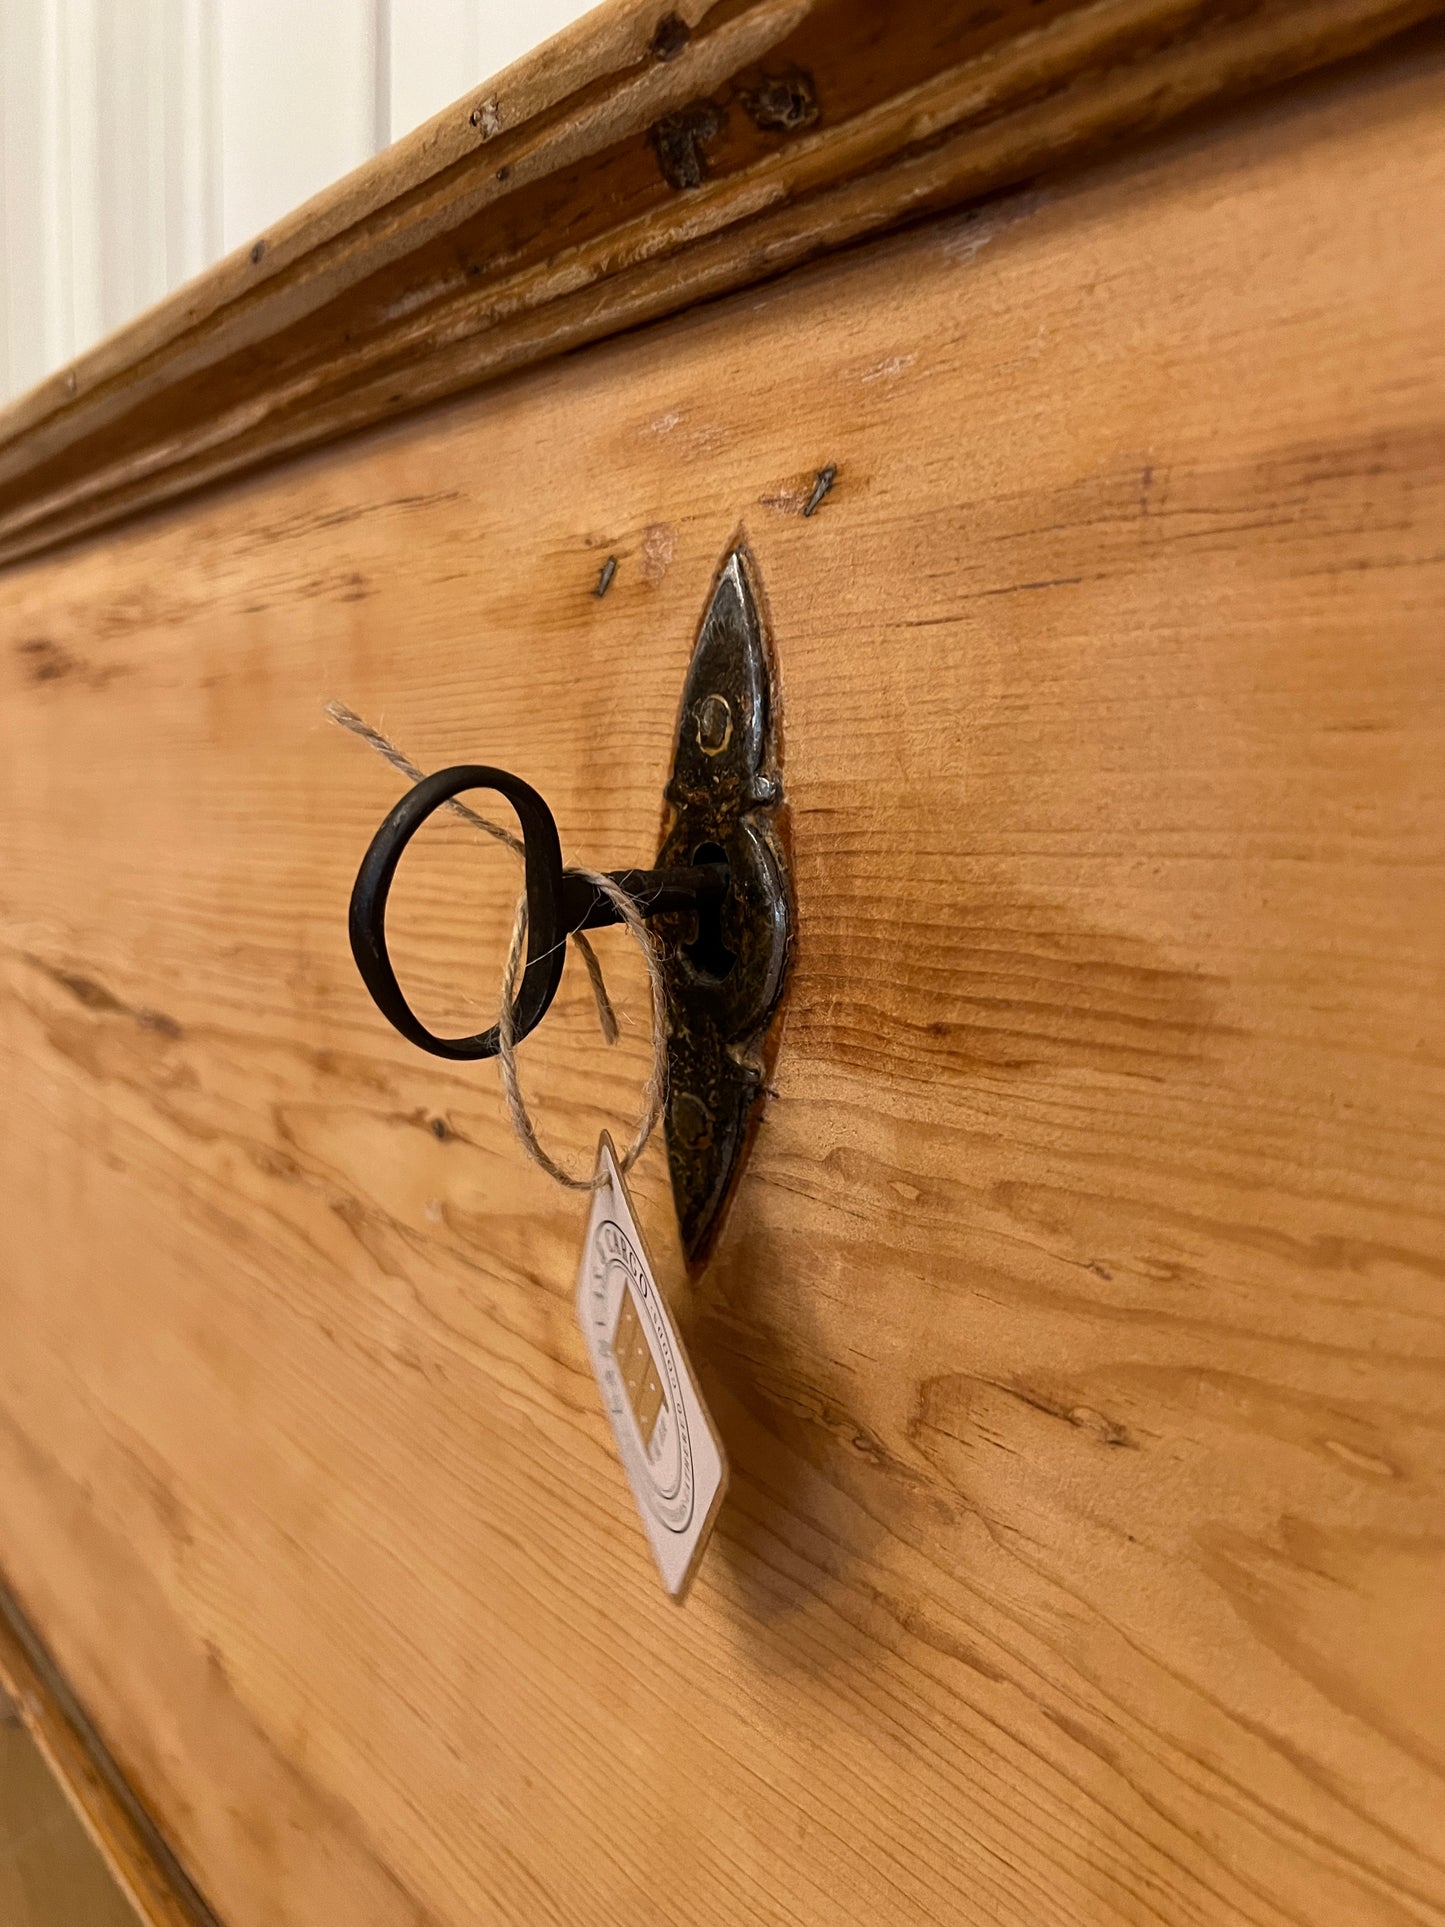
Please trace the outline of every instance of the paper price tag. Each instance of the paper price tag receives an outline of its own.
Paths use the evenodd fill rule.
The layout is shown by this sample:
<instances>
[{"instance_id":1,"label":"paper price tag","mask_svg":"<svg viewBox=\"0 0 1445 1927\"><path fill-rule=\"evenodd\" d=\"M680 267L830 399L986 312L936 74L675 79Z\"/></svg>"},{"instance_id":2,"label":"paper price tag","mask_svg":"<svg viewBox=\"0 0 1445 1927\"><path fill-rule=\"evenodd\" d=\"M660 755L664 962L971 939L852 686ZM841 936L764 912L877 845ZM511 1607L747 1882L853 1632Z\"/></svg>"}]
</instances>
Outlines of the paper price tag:
<instances>
[{"instance_id":1,"label":"paper price tag","mask_svg":"<svg viewBox=\"0 0 1445 1927\"><path fill-rule=\"evenodd\" d=\"M716 1518L727 1483L727 1462L668 1308L659 1291L610 1138L604 1133L599 1145L598 1174L578 1278L577 1315L621 1457L654 1558L670 1596L683 1598Z\"/></svg>"}]
</instances>

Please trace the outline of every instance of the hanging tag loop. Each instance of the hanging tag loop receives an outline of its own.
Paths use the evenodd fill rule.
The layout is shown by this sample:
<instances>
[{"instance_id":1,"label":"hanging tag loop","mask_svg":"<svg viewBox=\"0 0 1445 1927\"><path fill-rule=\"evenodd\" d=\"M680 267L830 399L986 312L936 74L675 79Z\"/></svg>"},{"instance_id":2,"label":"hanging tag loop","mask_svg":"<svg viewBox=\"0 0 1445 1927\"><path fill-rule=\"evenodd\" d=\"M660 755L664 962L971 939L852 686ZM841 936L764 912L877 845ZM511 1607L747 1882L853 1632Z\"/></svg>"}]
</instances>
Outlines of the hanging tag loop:
<instances>
[{"instance_id":1,"label":"hanging tag loop","mask_svg":"<svg viewBox=\"0 0 1445 1927\"><path fill-rule=\"evenodd\" d=\"M641 1156L664 1113L667 1094L667 995L657 949L632 899L614 878L603 873L579 871L608 901L639 946L648 971L651 1014L651 1066L643 1100L643 1108L634 1136L620 1159L620 1170L629 1172ZM528 926L528 901L525 893L518 904L510 952L504 971L498 1027L500 1042L498 1057L505 1099L515 1134L530 1158L558 1184L571 1190L594 1191L604 1182L600 1165L590 1174L573 1172L556 1160L541 1142L522 1093L516 1059L513 990Z\"/></svg>"}]
</instances>

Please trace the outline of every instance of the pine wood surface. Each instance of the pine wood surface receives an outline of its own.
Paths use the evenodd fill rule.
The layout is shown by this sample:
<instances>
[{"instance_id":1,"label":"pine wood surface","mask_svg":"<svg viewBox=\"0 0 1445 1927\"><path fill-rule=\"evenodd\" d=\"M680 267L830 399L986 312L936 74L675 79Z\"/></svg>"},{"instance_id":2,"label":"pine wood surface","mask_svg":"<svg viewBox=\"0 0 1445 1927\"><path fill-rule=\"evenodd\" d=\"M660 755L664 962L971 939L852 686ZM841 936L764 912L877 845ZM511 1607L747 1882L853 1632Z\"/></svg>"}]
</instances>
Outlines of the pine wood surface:
<instances>
[{"instance_id":1,"label":"pine wood surface","mask_svg":"<svg viewBox=\"0 0 1445 1927\"><path fill-rule=\"evenodd\" d=\"M0 562L292 452L398 417L426 403L763 278L901 222L1018 184L1063 160L1359 52L1442 11L1440 0L889 0L614 0L455 104L0 412Z\"/></svg>"},{"instance_id":2,"label":"pine wood surface","mask_svg":"<svg viewBox=\"0 0 1445 1927\"><path fill-rule=\"evenodd\" d=\"M0 1550L17 1596L137 1790L228 1927L575 1922L1411 1927L1445 1920L1442 1429L1445 431L1445 50L1425 43L1119 161L886 241L0 576L4 1132L0 1155ZM521 1162L491 1072L427 1060L385 1029L356 981L344 935L351 872L399 781L320 713L334 695L383 726L426 767L477 757L515 768L553 802L569 856L619 867L651 856L682 678L713 570L740 529L758 560L781 677L800 936L772 1089L741 1192L709 1268L683 1278L659 1152L639 1172L638 1202L733 1462L730 1500L685 1610L658 1588L572 1321L582 1208ZM397 886L404 979L436 1023L489 1011L516 880L507 856L443 825ZM646 1023L636 959L602 936L629 1030L609 1054L576 969L522 1063L544 1129L579 1155L636 1104ZM838 481L813 517L800 509L825 462Z\"/></svg>"}]
</instances>

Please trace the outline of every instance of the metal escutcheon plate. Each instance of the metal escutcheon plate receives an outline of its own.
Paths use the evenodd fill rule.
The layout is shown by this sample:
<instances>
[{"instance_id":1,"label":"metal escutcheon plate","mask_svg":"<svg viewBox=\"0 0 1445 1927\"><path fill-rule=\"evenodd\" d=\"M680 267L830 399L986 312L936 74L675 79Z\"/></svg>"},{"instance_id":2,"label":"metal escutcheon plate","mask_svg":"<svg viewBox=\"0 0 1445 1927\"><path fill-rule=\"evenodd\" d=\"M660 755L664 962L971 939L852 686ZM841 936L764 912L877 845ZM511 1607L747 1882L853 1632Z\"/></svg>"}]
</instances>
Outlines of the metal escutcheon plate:
<instances>
[{"instance_id":1,"label":"metal escutcheon plate","mask_svg":"<svg viewBox=\"0 0 1445 1927\"><path fill-rule=\"evenodd\" d=\"M660 867L727 860L732 888L721 905L658 921L670 1001L669 1092L666 1128L671 1177L684 1248L690 1263L705 1257L736 1177L765 1082L765 1044L786 976L794 921L780 827L783 804L776 730L776 691L751 560L740 547L728 555L715 584L692 656L682 700L672 773L665 795L672 815L657 859Z\"/></svg>"}]
</instances>

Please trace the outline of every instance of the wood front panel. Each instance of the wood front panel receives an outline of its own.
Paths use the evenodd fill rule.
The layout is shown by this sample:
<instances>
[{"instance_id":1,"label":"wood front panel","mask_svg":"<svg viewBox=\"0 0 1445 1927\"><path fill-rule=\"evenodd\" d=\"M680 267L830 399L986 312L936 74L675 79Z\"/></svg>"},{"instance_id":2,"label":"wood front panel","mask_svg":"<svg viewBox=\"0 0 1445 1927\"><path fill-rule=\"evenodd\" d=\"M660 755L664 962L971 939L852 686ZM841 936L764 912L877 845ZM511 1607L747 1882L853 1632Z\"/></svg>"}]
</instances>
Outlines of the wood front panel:
<instances>
[{"instance_id":1,"label":"wood front panel","mask_svg":"<svg viewBox=\"0 0 1445 1927\"><path fill-rule=\"evenodd\" d=\"M1445 446L1445 62L1437 44L501 385L471 402L155 518L0 579L4 1125L0 1280L0 1561L86 1708L221 1918L237 1927L489 1922L1230 1923L1393 1927L1445 1920L1442 1426ZM800 934L771 1097L737 1204L710 1267L683 1280L660 1151L641 1170L638 1201L734 1461L733 1491L688 1607L664 1600L634 1518L570 1312L583 1212L521 1159L492 1072L426 1060L386 1030L354 978L344 917L353 866L399 781L321 713L334 696L381 724L424 766L484 757L540 786L575 860L621 866L652 855L680 685L713 570L740 528L758 561L781 675ZM421 853L396 898L405 979L433 1019L489 1016L516 877L459 826ZM637 960L608 932L604 956L630 1023L606 1052L577 970L522 1063L544 1130L577 1155L636 1106L647 1026ZM799 512L816 468L839 474L817 515Z\"/></svg>"}]
</instances>

